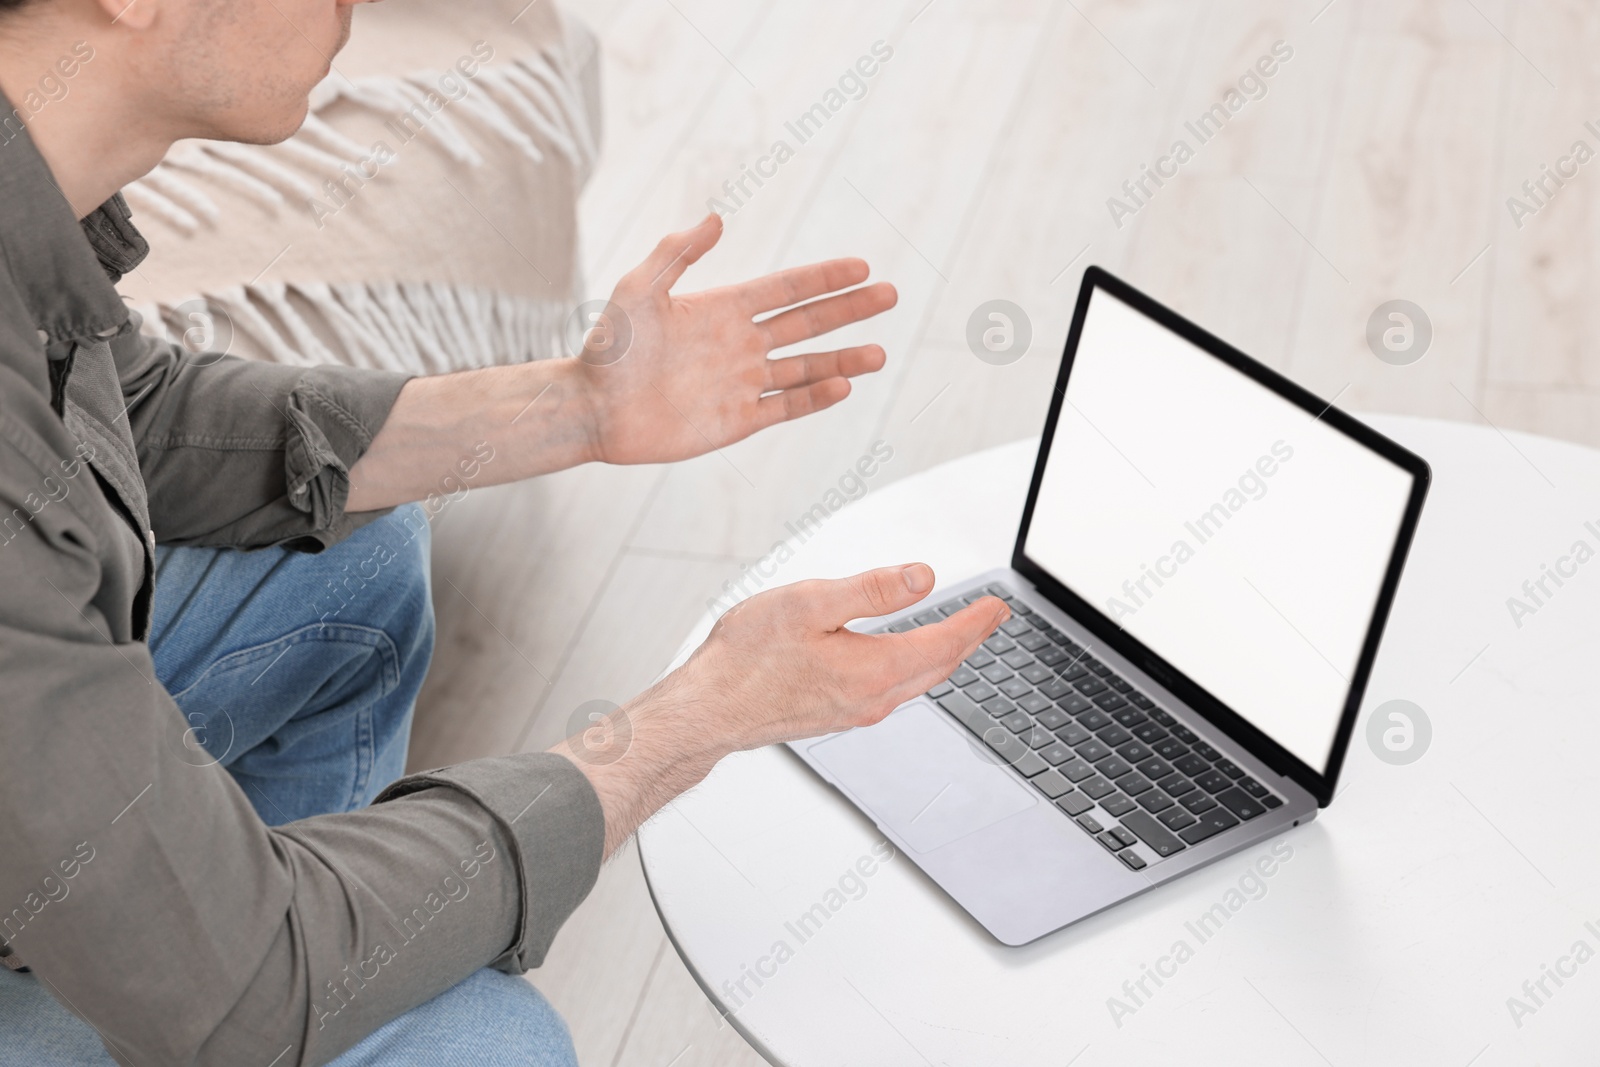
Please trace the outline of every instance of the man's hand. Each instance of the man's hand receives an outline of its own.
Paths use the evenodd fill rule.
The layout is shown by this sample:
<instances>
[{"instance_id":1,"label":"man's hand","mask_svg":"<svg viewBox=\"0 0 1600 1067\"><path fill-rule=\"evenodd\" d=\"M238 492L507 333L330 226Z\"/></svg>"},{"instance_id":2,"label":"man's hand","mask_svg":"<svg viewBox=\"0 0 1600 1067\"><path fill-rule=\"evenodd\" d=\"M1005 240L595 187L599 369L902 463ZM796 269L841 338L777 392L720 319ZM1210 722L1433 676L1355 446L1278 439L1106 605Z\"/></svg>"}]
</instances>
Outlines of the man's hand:
<instances>
[{"instance_id":1,"label":"man's hand","mask_svg":"<svg viewBox=\"0 0 1600 1067\"><path fill-rule=\"evenodd\" d=\"M859 259L841 259L788 270L746 283L688 295L669 291L687 268L718 242L722 220L713 214L693 229L664 239L648 259L620 281L578 358L545 360L413 379L406 383L370 447L350 471L346 510L360 512L459 491L470 468L472 486L503 484L597 460L624 465L687 459L742 439L767 426L827 408L849 395L849 378L881 369L886 358L880 346L868 345L770 360L768 352L879 314L896 304L896 290L886 283L849 289L865 280L869 268Z\"/></svg>"},{"instance_id":2,"label":"man's hand","mask_svg":"<svg viewBox=\"0 0 1600 1067\"><path fill-rule=\"evenodd\" d=\"M719 241L723 221L713 213L691 230L666 237L645 261L619 281L580 358L578 394L590 404L594 459L617 464L656 463L688 458L736 442L766 427L831 407L850 394L849 378L881 369L886 358L881 346L867 345L768 360L772 350L811 339L893 308L898 294L887 282L850 290L868 278L868 265L859 259L834 260L791 269L737 285L685 295L670 292L685 271ZM789 308L756 322L756 316Z\"/></svg>"},{"instance_id":3,"label":"man's hand","mask_svg":"<svg viewBox=\"0 0 1600 1067\"><path fill-rule=\"evenodd\" d=\"M920 600L933 587L934 575L925 564L877 569L847 579L803 582L761 593L727 611L687 663L591 729L554 747L588 774L605 810L607 855L659 807L704 778L717 761L730 752L876 723L899 705L948 677L1011 614L1003 601L986 596L940 622L903 633L867 635L845 629L847 621L895 612Z\"/></svg>"}]
</instances>

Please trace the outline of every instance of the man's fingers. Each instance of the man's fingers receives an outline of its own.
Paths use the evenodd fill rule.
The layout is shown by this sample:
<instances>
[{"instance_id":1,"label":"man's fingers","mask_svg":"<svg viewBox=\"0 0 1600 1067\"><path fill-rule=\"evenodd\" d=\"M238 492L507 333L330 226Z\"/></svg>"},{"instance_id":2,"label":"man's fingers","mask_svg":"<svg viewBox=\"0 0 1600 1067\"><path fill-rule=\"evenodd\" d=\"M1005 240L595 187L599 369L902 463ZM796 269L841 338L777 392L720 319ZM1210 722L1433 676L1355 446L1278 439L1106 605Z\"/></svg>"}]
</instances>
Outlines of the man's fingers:
<instances>
[{"instance_id":1,"label":"man's fingers","mask_svg":"<svg viewBox=\"0 0 1600 1067\"><path fill-rule=\"evenodd\" d=\"M853 257L822 262L780 271L736 286L737 297L752 315L782 308L828 293L858 285L869 276L869 268L865 261Z\"/></svg>"},{"instance_id":2,"label":"man's fingers","mask_svg":"<svg viewBox=\"0 0 1600 1067\"><path fill-rule=\"evenodd\" d=\"M686 269L717 243L723 231L722 218L713 212L691 229L670 235L662 239L640 267L631 272L652 289L663 291L671 289L681 277Z\"/></svg>"},{"instance_id":3,"label":"man's fingers","mask_svg":"<svg viewBox=\"0 0 1600 1067\"><path fill-rule=\"evenodd\" d=\"M759 398L756 406L757 430L812 414L837 404L849 395L851 387L847 379L841 377L828 379L808 385L776 392Z\"/></svg>"},{"instance_id":4,"label":"man's fingers","mask_svg":"<svg viewBox=\"0 0 1600 1067\"><path fill-rule=\"evenodd\" d=\"M810 626L829 632L843 628L849 621L892 613L917 602L933 588L934 572L925 563L912 564L879 568L845 578L805 582L796 587L801 594L801 613Z\"/></svg>"},{"instance_id":5,"label":"man's fingers","mask_svg":"<svg viewBox=\"0 0 1600 1067\"><path fill-rule=\"evenodd\" d=\"M768 361L763 392L792 389L836 378L847 378L880 370L886 362L885 351L878 345L864 345L826 352L812 353Z\"/></svg>"},{"instance_id":6,"label":"man's fingers","mask_svg":"<svg viewBox=\"0 0 1600 1067\"><path fill-rule=\"evenodd\" d=\"M894 307L899 295L890 283L877 283L796 307L758 323L766 334L769 348L779 348L825 334L846 325L872 317Z\"/></svg>"},{"instance_id":7,"label":"man's fingers","mask_svg":"<svg viewBox=\"0 0 1600 1067\"><path fill-rule=\"evenodd\" d=\"M985 640L1010 617L1010 609L997 597L985 596L937 623L921 626L903 633L878 635L877 639L897 649L897 668L905 673L905 681L897 691L899 702L923 692L945 679Z\"/></svg>"}]
</instances>

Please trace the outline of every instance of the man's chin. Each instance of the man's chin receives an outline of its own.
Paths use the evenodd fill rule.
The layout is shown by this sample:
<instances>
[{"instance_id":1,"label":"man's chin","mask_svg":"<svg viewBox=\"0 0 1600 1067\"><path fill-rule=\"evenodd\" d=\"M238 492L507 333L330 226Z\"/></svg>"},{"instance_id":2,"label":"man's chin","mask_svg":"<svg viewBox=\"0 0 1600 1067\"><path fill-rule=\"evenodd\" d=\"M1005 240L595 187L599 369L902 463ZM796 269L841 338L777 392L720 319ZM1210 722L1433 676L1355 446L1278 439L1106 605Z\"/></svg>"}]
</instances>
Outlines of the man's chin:
<instances>
[{"instance_id":1,"label":"man's chin","mask_svg":"<svg viewBox=\"0 0 1600 1067\"><path fill-rule=\"evenodd\" d=\"M208 132L199 135L207 139L257 145L273 145L288 140L302 127L309 112L309 97L302 97L294 105L275 109L271 114L260 114L229 116Z\"/></svg>"}]
</instances>

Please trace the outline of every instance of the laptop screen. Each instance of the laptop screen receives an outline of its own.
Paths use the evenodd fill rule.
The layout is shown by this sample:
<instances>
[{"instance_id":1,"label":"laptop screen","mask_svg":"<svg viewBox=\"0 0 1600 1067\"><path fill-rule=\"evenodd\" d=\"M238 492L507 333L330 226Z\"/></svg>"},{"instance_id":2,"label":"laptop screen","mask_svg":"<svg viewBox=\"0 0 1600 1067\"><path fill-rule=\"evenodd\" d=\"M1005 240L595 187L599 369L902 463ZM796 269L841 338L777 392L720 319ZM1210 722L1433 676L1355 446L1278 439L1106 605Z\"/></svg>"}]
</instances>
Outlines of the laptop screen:
<instances>
[{"instance_id":1,"label":"laptop screen","mask_svg":"<svg viewBox=\"0 0 1600 1067\"><path fill-rule=\"evenodd\" d=\"M1093 288L1023 547L1029 559L1193 682L1321 775L1326 769L1414 488L1414 474L1101 288Z\"/></svg>"}]
</instances>

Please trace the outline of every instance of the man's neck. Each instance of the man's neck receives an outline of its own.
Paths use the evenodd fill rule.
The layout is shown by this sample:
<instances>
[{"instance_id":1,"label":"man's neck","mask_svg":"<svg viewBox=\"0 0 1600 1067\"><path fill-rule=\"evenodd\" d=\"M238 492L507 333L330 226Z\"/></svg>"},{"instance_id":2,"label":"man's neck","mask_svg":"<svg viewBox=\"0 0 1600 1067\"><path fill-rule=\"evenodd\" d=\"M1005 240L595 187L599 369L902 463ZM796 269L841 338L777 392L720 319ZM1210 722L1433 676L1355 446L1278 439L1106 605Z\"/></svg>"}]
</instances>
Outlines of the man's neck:
<instances>
[{"instance_id":1,"label":"man's neck","mask_svg":"<svg viewBox=\"0 0 1600 1067\"><path fill-rule=\"evenodd\" d=\"M127 184L149 172L162 159L174 138L155 128L148 115L142 113L136 86L126 86L124 71L103 52L109 42L90 27L64 25L33 33L0 35L0 89L11 103L0 124L24 125L77 218L86 217Z\"/></svg>"}]
</instances>

